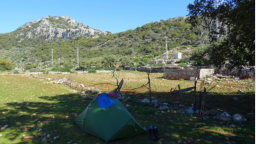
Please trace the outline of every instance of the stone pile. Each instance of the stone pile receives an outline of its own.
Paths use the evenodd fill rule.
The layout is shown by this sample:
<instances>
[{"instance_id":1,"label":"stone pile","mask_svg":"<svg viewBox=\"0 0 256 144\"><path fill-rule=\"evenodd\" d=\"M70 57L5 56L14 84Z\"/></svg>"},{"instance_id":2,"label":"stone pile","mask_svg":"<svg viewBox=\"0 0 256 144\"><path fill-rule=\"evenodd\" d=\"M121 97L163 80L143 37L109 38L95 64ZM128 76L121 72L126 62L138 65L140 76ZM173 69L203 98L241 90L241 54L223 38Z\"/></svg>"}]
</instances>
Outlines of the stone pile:
<instances>
[{"instance_id":1,"label":"stone pile","mask_svg":"<svg viewBox=\"0 0 256 144\"><path fill-rule=\"evenodd\" d=\"M221 69L217 71L218 74L225 75L230 75L243 77L244 75L244 77L249 76L249 78L254 77L255 77L255 66L242 66L241 68L241 72L239 76L239 69L240 68L236 67L231 70L225 69Z\"/></svg>"}]
</instances>

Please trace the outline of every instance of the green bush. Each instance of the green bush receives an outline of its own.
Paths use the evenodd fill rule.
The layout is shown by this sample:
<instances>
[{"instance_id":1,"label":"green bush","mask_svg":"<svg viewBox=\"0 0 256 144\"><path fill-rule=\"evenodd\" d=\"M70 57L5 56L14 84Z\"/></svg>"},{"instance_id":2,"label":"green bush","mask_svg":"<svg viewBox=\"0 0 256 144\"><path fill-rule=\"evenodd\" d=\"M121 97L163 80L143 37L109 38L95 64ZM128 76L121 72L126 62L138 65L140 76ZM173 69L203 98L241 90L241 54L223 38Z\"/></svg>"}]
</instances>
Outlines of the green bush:
<instances>
[{"instance_id":1,"label":"green bush","mask_svg":"<svg viewBox=\"0 0 256 144\"><path fill-rule=\"evenodd\" d=\"M9 60L0 59L0 69L8 70L12 70L14 67L12 63L13 62L7 61Z\"/></svg>"},{"instance_id":2,"label":"green bush","mask_svg":"<svg viewBox=\"0 0 256 144\"><path fill-rule=\"evenodd\" d=\"M123 70L122 67L118 67L116 70L116 71L120 71Z\"/></svg>"},{"instance_id":3,"label":"green bush","mask_svg":"<svg viewBox=\"0 0 256 144\"><path fill-rule=\"evenodd\" d=\"M87 73L96 73L96 70L91 69L87 71L89 72Z\"/></svg>"},{"instance_id":4,"label":"green bush","mask_svg":"<svg viewBox=\"0 0 256 144\"><path fill-rule=\"evenodd\" d=\"M16 70L12 73L15 74L19 74L19 71Z\"/></svg>"},{"instance_id":5,"label":"green bush","mask_svg":"<svg viewBox=\"0 0 256 144\"><path fill-rule=\"evenodd\" d=\"M187 65L185 63L181 63L177 66L181 67L185 67Z\"/></svg>"},{"instance_id":6,"label":"green bush","mask_svg":"<svg viewBox=\"0 0 256 144\"><path fill-rule=\"evenodd\" d=\"M184 79L179 79L179 81L184 81Z\"/></svg>"},{"instance_id":7,"label":"green bush","mask_svg":"<svg viewBox=\"0 0 256 144\"><path fill-rule=\"evenodd\" d=\"M183 63L188 64L188 61L185 59L183 59L177 62L175 63Z\"/></svg>"},{"instance_id":8,"label":"green bush","mask_svg":"<svg viewBox=\"0 0 256 144\"><path fill-rule=\"evenodd\" d=\"M114 67L106 67L102 69L104 70L112 70L116 69L115 65Z\"/></svg>"},{"instance_id":9,"label":"green bush","mask_svg":"<svg viewBox=\"0 0 256 144\"><path fill-rule=\"evenodd\" d=\"M4 68L0 68L0 72L2 71L6 71L5 70Z\"/></svg>"},{"instance_id":10,"label":"green bush","mask_svg":"<svg viewBox=\"0 0 256 144\"><path fill-rule=\"evenodd\" d=\"M213 76L207 75L206 74L206 78L211 78Z\"/></svg>"},{"instance_id":11,"label":"green bush","mask_svg":"<svg viewBox=\"0 0 256 144\"><path fill-rule=\"evenodd\" d=\"M29 70L33 68L36 68L36 65L25 65L25 70Z\"/></svg>"}]
</instances>

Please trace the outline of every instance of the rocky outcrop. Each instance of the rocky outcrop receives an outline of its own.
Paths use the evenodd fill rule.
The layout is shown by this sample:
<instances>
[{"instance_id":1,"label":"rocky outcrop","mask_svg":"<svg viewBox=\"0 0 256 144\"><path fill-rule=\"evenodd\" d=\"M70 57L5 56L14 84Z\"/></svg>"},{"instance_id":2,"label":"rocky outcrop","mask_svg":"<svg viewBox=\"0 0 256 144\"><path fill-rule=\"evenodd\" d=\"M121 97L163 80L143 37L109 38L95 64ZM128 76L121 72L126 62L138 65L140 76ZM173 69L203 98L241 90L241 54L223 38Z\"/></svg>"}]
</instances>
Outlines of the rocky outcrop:
<instances>
[{"instance_id":1,"label":"rocky outcrop","mask_svg":"<svg viewBox=\"0 0 256 144\"><path fill-rule=\"evenodd\" d=\"M20 32L15 36L17 37L24 38L24 36L28 38L36 38L42 36L44 36L46 40L57 38L61 37L65 39L69 38L72 35L80 36L91 35L94 37L97 37L97 35L102 34L107 35L109 32L102 31L91 28L90 27L80 23L77 23L75 20L65 16L57 17L53 17L49 16L42 18L42 19L27 23L16 30L16 31Z\"/></svg>"}]
</instances>

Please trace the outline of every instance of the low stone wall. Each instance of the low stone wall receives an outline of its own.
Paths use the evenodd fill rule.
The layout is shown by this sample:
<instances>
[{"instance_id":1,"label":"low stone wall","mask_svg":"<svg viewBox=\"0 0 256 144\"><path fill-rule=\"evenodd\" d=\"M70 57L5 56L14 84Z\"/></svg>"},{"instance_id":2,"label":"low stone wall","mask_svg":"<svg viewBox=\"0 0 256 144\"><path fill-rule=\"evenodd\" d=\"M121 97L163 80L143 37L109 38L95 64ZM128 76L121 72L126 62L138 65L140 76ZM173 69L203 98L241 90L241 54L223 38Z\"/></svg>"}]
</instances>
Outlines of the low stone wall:
<instances>
[{"instance_id":1,"label":"low stone wall","mask_svg":"<svg viewBox=\"0 0 256 144\"><path fill-rule=\"evenodd\" d=\"M177 80L181 79L188 80L191 78L189 77L195 77L196 75L196 70L192 69L194 70L190 69L190 70L179 69L165 69L164 74L163 78L164 77L166 79L173 80Z\"/></svg>"},{"instance_id":2,"label":"low stone wall","mask_svg":"<svg viewBox=\"0 0 256 144\"><path fill-rule=\"evenodd\" d=\"M200 69L199 78L202 79L200 78L205 78L207 74L208 75L213 75L215 71L214 69Z\"/></svg>"},{"instance_id":3,"label":"low stone wall","mask_svg":"<svg viewBox=\"0 0 256 144\"><path fill-rule=\"evenodd\" d=\"M28 74L43 74L43 72L31 72Z\"/></svg>"},{"instance_id":4,"label":"low stone wall","mask_svg":"<svg viewBox=\"0 0 256 144\"><path fill-rule=\"evenodd\" d=\"M79 74L84 73L88 73L88 71L77 71L75 72Z\"/></svg>"},{"instance_id":5,"label":"low stone wall","mask_svg":"<svg viewBox=\"0 0 256 144\"><path fill-rule=\"evenodd\" d=\"M96 73L104 73L113 72L111 70L96 70Z\"/></svg>"},{"instance_id":6,"label":"low stone wall","mask_svg":"<svg viewBox=\"0 0 256 144\"><path fill-rule=\"evenodd\" d=\"M190 80L190 77L195 77L197 73L197 70L195 69L185 69L187 70L183 69L165 69L164 73L164 77L165 79L176 80L182 79L186 80ZM207 75L213 75L215 70L213 69L200 69L199 74L199 79L207 77L205 76Z\"/></svg>"},{"instance_id":7,"label":"low stone wall","mask_svg":"<svg viewBox=\"0 0 256 144\"><path fill-rule=\"evenodd\" d=\"M164 66L156 67L152 67L140 66L142 67L138 67L137 70L137 71L150 72L151 70L151 73L155 73L164 72L165 69L175 69L175 70L179 69L183 69L183 68L175 66Z\"/></svg>"},{"instance_id":8,"label":"low stone wall","mask_svg":"<svg viewBox=\"0 0 256 144\"><path fill-rule=\"evenodd\" d=\"M49 71L49 74L61 74L63 72L59 72Z\"/></svg>"},{"instance_id":9,"label":"low stone wall","mask_svg":"<svg viewBox=\"0 0 256 144\"><path fill-rule=\"evenodd\" d=\"M129 66L124 66L124 70L134 70L134 68Z\"/></svg>"}]
</instances>

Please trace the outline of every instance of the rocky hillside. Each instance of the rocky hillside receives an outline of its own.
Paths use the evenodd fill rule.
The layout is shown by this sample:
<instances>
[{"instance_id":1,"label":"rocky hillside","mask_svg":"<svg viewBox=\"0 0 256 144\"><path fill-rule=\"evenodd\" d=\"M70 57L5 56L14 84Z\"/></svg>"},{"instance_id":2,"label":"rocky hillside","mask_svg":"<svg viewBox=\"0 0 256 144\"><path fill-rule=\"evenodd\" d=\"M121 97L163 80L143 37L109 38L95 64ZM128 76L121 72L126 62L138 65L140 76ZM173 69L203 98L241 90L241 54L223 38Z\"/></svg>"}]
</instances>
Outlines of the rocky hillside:
<instances>
[{"instance_id":1,"label":"rocky hillside","mask_svg":"<svg viewBox=\"0 0 256 144\"><path fill-rule=\"evenodd\" d=\"M116 58L116 63L120 63L124 59L128 61L132 64L135 59L138 58L142 60L146 58L151 59L155 57L162 58L165 51L165 37L167 37L168 50L176 49L177 47L185 49L195 47L199 44L200 34L201 27L193 28L188 22L186 17L171 18L167 20L162 20L149 23L135 29L113 34L107 32L103 32L90 28L84 24L80 24L69 18L65 17L47 17L40 20L28 23L19 28L12 33L0 35L0 57L7 59L15 63L15 66L34 65L37 67L41 64L47 67L51 66L51 53L53 48L54 53L53 57L54 63L63 66L72 66L76 65L77 48L79 48L80 65L101 65L102 61L111 56ZM188 54L184 53L183 57L189 57L191 53L187 52ZM173 59L172 55L169 54L169 59ZM182 51L177 49L177 53Z\"/></svg>"},{"instance_id":2,"label":"rocky hillside","mask_svg":"<svg viewBox=\"0 0 256 144\"><path fill-rule=\"evenodd\" d=\"M49 16L32 22L27 23L16 30L16 34L15 37L19 39L20 42L24 37L31 38L37 38L41 36L45 37L46 40L61 37L65 39L75 34L76 36L80 36L93 35L97 38L97 35L102 34L107 35L108 32L97 30L89 27L84 24L76 22L75 20L70 18L66 16L57 17L55 16L53 17Z\"/></svg>"}]
</instances>

